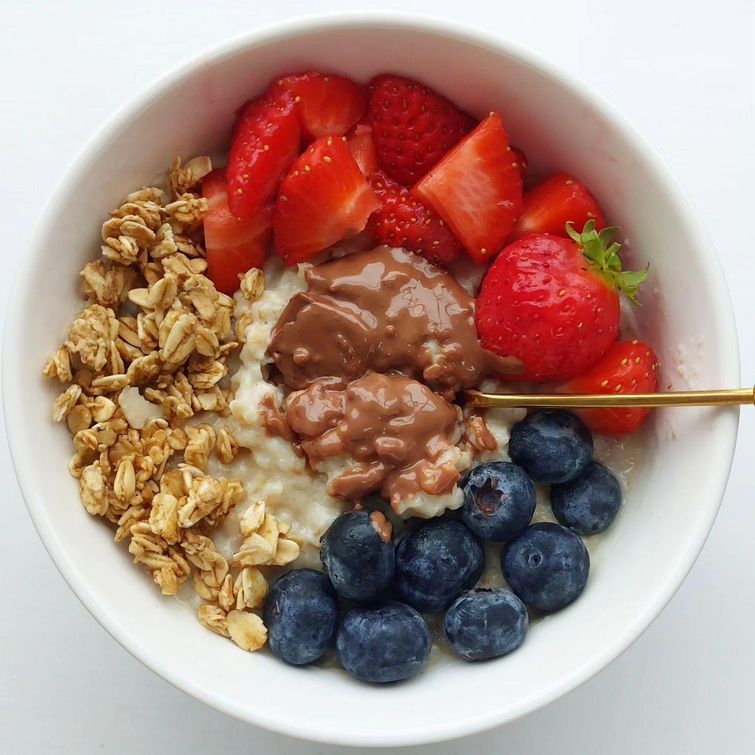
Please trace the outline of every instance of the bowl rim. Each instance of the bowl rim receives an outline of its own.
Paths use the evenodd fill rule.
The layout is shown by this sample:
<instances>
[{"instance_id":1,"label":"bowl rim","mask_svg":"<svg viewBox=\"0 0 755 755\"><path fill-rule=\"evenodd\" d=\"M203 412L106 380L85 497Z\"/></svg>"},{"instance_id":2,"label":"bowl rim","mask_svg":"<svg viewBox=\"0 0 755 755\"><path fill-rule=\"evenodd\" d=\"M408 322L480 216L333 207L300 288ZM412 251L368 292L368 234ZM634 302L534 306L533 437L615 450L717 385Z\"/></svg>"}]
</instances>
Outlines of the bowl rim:
<instances>
[{"instance_id":1,"label":"bowl rim","mask_svg":"<svg viewBox=\"0 0 755 755\"><path fill-rule=\"evenodd\" d=\"M704 545L721 504L731 468L737 436L738 412L729 413L730 420L720 429L715 445L723 462L714 470L716 495L708 504L708 514L677 559L662 587L629 626L592 657L591 662L571 672L542 692L498 713L456 721L439 721L433 731L394 734L388 731L378 737L356 738L296 720L288 721L285 729L277 722L198 686L187 673L168 666L159 656L120 631L117 620L98 605L74 561L47 519L45 504L35 490L30 450L20 446L15 428L23 421L22 406L23 385L13 370L13 356L21 353L23 334L19 326L23 305L33 288L32 262L42 251L42 240L47 236L65 200L91 161L134 114L209 63L235 56L243 49L307 34L378 26L389 29L417 31L465 42L520 60L575 94L610 121L623 138L644 154L650 167L668 189L675 208L696 233L720 335L721 370L733 384L740 379L739 349L732 303L717 252L693 204L659 153L615 106L568 71L564 71L529 48L502 35L440 17L412 12L371 10L309 14L246 31L197 53L152 81L145 89L127 101L93 134L68 166L42 211L29 248L19 262L9 298L3 343L2 394L6 429L13 466L26 506L42 541L59 572L87 610L125 650L172 685L224 713L281 734L322 743L358 746L400 746L436 742L470 735L514 720L547 704L584 683L618 657L647 629L680 587Z\"/></svg>"}]
</instances>

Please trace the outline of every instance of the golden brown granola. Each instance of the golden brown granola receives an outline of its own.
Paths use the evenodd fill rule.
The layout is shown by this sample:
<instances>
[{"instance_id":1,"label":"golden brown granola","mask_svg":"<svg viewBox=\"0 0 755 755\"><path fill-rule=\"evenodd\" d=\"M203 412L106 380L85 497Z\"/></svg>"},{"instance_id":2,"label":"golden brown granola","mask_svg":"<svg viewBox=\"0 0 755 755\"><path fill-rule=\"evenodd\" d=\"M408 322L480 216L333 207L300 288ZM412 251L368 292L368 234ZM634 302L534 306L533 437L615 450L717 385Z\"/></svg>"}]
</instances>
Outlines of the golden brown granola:
<instances>
[{"instance_id":1,"label":"golden brown granola","mask_svg":"<svg viewBox=\"0 0 755 755\"><path fill-rule=\"evenodd\" d=\"M263 647L267 640L267 630L261 618L256 614L245 611L231 610L226 617L226 624L231 639L241 648L248 651L254 651Z\"/></svg>"},{"instance_id":2,"label":"golden brown granola","mask_svg":"<svg viewBox=\"0 0 755 755\"><path fill-rule=\"evenodd\" d=\"M215 549L213 541L208 537L189 530L182 542L181 546L187 558L196 569L193 575L194 588L198 595L206 600L211 601L217 600L222 586L229 573L228 561Z\"/></svg>"},{"instance_id":3,"label":"golden brown granola","mask_svg":"<svg viewBox=\"0 0 755 755\"><path fill-rule=\"evenodd\" d=\"M233 591L236 597L236 608L240 610L247 608L260 608L263 604L268 592L268 584L267 580L260 570L253 567L245 567L239 573L233 587Z\"/></svg>"},{"instance_id":4,"label":"golden brown granola","mask_svg":"<svg viewBox=\"0 0 755 755\"><path fill-rule=\"evenodd\" d=\"M217 551L209 534L244 497L241 482L207 473L211 454L222 464L232 463L239 449L229 429L186 422L206 411L228 415L227 360L239 346L244 328L232 322L234 299L217 291L208 276L201 226L208 202L193 188L213 167L209 157L199 156L183 164L177 157L166 174L166 190L149 186L129 194L102 225L102 257L86 264L81 273L86 306L70 325L65 340L44 366L43 374L66 386L53 403L53 420L67 423L75 447L68 469L79 482L81 501L88 513L106 518L114 525L116 542L126 540L134 562L144 564L163 593L173 596L191 575L195 591L207 602L197 612L200 623L251 651L265 644L267 633L261 618L245 609L260 608L267 593L267 580L254 564L288 563L298 555L298 544L286 537L287 528L257 506L253 518L245 517L247 540L257 537L265 554L263 560L247 555L236 559L240 571L232 573L227 560ZM243 277L240 289L249 301L259 298L264 289L264 275L255 269ZM240 554L250 554L253 544L245 541Z\"/></svg>"},{"instance_id":5,"label":"golden brown granola","mask_svg":"<svg viewBox=\"0 0 755 755\"><path fill-rule=\"evenodd\" d=\"M210 158L205 156L199 156L190 160L183 166L180 157L176 157L166 173L166 183L171 194L174 199L189 191L192 188L206 175L212 170L212 163Z\"/></svg>"},{"instance_id":6,"label":"golden brown granola","mask_svg":"<svg viewBox=\"0 0 755 755\"><path fill-rule=\"evenodd\" d=\"M257 301L265 290L265 280L263 271L257 268L252 268L243 275L240 280L240 289L244 297L251 303Z\"/></svg>"},{"instance_id":7,"label":"golden brown granola","mask_svg":"<svg viewBox=\"0 0 755 755\"><path fill-rule=\"evenodd\" d=\"M201 604L197 611L197 617L200 623L207 628L216 633L226 637L230 636L228 629L226 617L227 612L217 605L209 604Z\"/></svg>"},{"instance_id":8,"label":"golden brown granola","mask_svg":"<svg viewBox=\"0 0 755 755\"><path fill-rule=\"evenodd\" d=\"M244 539L238 551L233 556L232 565L237 568L252 567L263 565L283 566L295 560L300 555L300 548L297 542L288 537L290 527L267 512L264 501L256 501L246 511L239 521L239 529Z\"/></svg>"}]
</instances>

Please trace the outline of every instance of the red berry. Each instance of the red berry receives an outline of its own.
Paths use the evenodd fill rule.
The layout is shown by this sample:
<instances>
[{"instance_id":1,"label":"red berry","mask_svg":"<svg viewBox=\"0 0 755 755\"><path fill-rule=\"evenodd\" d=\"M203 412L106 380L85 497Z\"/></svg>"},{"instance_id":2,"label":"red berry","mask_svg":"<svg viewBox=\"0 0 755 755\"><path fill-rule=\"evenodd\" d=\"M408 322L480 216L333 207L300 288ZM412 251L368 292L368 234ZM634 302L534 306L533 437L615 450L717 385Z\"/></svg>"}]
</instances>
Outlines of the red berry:
<instances>
[{"instance_id":1,"label":"red berry","mask_svg":"<svg viewBox=\"0 0 755 755\"><path fill-rule=\"evenodd\" d=\"M234 128L228 162L227 173L229 206L234 215L241 219L251 219L268 203L273 199L283 175L298 154L300 143L300 126L293 95L288 92L273 98L263 97L247 103L241 110Z\"/></svg>"},{"instance_id":2,"label":"red berry","mask_svg":"<svg viewBox=\"0 0 755 755\"><path fill-rule=\"evenodd\" d=\"M372 126L379 167L390 177L406 186L411 186L431 168L474 127L475 121L468 115L460 110L450 101L419 82L396 75L384 74L374 78L370 84L370 94L368 110L368 120Z\"/></svg>"},{"instance_id":3,"label":"red berry","mask_svg":"<svg viewBox=\"0 0 755 755\"><path fill-rule=\"evenodd\" d=\"M357 164L364 175L369 178L378 170L377 157L372 136L372 130L370 125L365 123L358 123L347 135L347 142L350 150Z\"/></svg>"},{"instance_id":4,"label":"red berry","mask_svg":"<svg viewBox=\"0 0 755 755\"><path fill-rule=\"evenodd\" d=\"M443 220L433 211L411 195L408 189L393 181L380 171L371 178L371 187L381 202L381 207L371 216L368 227L379 242L389 246L400 247L422 255L432 263L443 266L452 261L462 251L459 243Z\"/></svg>"},{"instance_id":5,"label":"red berry","mask_svg":"<svg viewBox=\"0 0 755 755\"><path fill-rule=\"evenodd\" d=\"M251 268L263 266L270 237L272 206L263 207L251 220L239 220L229 210L225 170L213 170L202 180L202 191L209 204L203 220L208 269L207 274L219 291L231 296L239 287L239 276Z\"/></svg>"},{"instance_id":6,"label":"red berry","mask_svg":"<svg viewBox=\"0 0 755 755\"><path fill-rule=\"evenodd\" d=\"M584 185L572 177L564 173L559 173L545 179L524 194L521 213L512 233L512 238L518 238L529 233L549 233L566 236L566 222L571 222L577 230L581 230L588 220L594 220L597 230L602 229L605 225L602 213L597 203Z\"/></svg>"},{"instance_id":7,"label":"red berry","mask_svg":"<svg viewBox=\"0 0 755 755\"><path fill-rule=\"evenodd\" d=\"M617 338L619 325L619 288L632 298L647 272L621 272L618 243L610 243L614 229L604 229L599 234L589 222L582 234L573 233L573 238L564 238L549 234L531 234L506 246L490 267L483 281L477 303L476 318L478 333L484 347L499 354L518 358L524 367L519 379L542 382L568 379L594 365Z\"/></svg>"},{"instance_id":8,"label":"red berry","mask_svg":"<svg viewBox=\"0 0 755 755\"><path fill-rule=\"evenodd\" d=\"M515 167L518 168L523 182L525 181L527 176L528 162L525 153L520 149L514 146L511 146L511 150Z\"/></svg>"},{"instance_id":9,"label":"red berry","mask_svg":"<svg viewBox=\"0 0 755 755\"><path fill-rule=\"evenodd\" d=\"M631 341L619 341L612 344L602 358L589 369L568 381L560 390L569 393L604 393L616 394L651 393L657 391L657 373L658 363L654 352L647 344L635 340ZM608 408L606 409L582 409L577 412L592 431L606 435L624 435L637 431L649 413L649 408Z\"/></svg>"},{"instance_id":10,"label":"red berry","mask_svg":"<svg viewBox=\"0 0 755 755\"><path fill-rule=\"evenodd\" d=\"M328 135L342 136L364 115L367 104L367 93L366 88L345 77L331 73L320 73L315 70L303 73L286 76L275 81L270 87L269 94L275 96L288 91L294 96L301 120L303 135L309 141Z\"/></svg>"},{"instance_id":11,"label":"red berry","mask_svg":"<svg viewBox=\"0 0 755 755\"><path fill-rule=\"evenodd\" d=\"M522 179L519 166L509 146L508 138L499 114L493 113L483 121L450 152L412 189L412 193L436 211L446 221L469 255L475 262L486 263L500 250L509 234L520 209L522 196Z\"/></svg>"},{"instance_id":12,"label":"red berry","mask_svg":"<svg viewBox=\"0 0 755 755\"><path fill-rule=\"evenodd\" d=\"M379 202L352 156L348 146L342 138L329 136L314 141L295 162L281 183L279 195L273 214L273 232L276 252L290 265L306 260L346 237L357 234L365 228L369 217L379 206Z\"/></svg>"}]
</instances>

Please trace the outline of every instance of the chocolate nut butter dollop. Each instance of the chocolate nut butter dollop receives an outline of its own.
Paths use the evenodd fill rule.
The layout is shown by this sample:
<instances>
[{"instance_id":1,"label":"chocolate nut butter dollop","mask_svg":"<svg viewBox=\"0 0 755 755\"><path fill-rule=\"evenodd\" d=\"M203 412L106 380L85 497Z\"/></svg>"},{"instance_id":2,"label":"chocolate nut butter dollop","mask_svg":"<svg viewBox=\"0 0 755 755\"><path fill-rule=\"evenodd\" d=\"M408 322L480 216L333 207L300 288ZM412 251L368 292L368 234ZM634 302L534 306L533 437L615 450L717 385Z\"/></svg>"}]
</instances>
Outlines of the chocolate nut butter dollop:
<instances>
[{"instance_id":1,"label":"chocolate nut butter dollop","mask_svg":"<svg viewBox=\"0 0 755 755\"><path fill-rule=\"evenodd\" d=\"M357 499L373 491L380 491L398 513L402 513L418 493L437 495L450 491L461 476L455 464L461 453L457 446L462 430L460 408L446 401L424 384L401 375L369 373L345 385L331 379L317 380L304 390L290 394L285 415L286 422L301 439L301 447L313 467L323 469L329 460L344 461L343 471L329 479L329 494L348 499Z\"/></svg>"},{"instance_id":2,"label":"chocolate nut butter dollop","mask_svg":"<svg viewBox=\"0 0 755 755\"><path fill-rule=\"evenodd\" d=\"M503 358L483 349L478 340L474 319L474 301L450 274L411 252L381 246L369 251L360 252L313 266L306 271L307 291L297 293L286 306L273 330L268 351L289 387L300 390L321 377L336 377L347 381L359 378L370 372L397 372L423 380L449 399L461 388L474 387L489 373L510 373L519 371L519 364L514 358Z\"/></svg>"}]
</instances>

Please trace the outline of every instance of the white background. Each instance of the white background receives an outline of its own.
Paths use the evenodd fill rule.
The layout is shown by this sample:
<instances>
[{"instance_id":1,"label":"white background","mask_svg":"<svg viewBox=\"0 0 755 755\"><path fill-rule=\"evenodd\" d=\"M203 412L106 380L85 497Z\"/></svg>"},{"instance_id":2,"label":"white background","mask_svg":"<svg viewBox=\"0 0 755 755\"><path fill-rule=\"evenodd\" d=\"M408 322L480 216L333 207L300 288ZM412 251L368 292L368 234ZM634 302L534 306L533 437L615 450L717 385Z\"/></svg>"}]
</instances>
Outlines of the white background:
<instances>
[{"instance_id":1,"label":"white background","mask_svg":"<svg viewBox=\"0 0 755 755\"><path fill-rule=\"evenodd\" d=\"M389 3L364 2L359 6L420 10L485 27L538 50L613 100L660 149L702 213L722 258L733 297L740 334L744 384L755 381L755 238L752 225L755 214L755 4L747 0L623 2L536 0L477 2L395 0ZM699 561L673 601L643 637L609 668L569 696L507 727L448 745L411 750L420 753L558 753L565 755L755 753L755 474L755 410L745 408L733 472L721 513ZM309 753L334 751L254 729L202 705L162 681L124 652L83 609L51 564L29 520L15 482L3 436L0 456L2 503L0 537L0 752L5 753ZM153 78L203 48L252 27L311 12L353 8L351 1L133 0L119 2L0 2L0 149L2 153L2 231L0 289L3 312L15 262L25 252L38 212L67 164L111 112ZM376 711L390 726L390 711Z\"/></svg>"}]
</instances>

